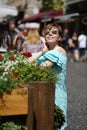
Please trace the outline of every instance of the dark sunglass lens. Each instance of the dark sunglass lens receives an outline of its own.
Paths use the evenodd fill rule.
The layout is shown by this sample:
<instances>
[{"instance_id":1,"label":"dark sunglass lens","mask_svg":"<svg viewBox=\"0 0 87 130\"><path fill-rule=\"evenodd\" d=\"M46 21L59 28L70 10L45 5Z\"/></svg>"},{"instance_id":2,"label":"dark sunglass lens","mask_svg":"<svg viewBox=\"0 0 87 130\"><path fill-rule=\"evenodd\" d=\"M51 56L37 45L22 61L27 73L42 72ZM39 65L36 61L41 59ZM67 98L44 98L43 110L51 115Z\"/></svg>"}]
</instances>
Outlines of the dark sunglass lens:
<instances>
[{"instance_id":1,"label":"dark sunglass lens","mask_svg":"<svg viewBox=\"0 0 87 130\"><path fill-rule=\"evenodd\" d=\"M45 35L47 35L51 32L49 31L47 31L46 30Z\"/></svg>"},{"instance_id":2,"label":"dark sunglass lens","mask_svg":"<svg viewBox=\"0 0 87 130\"><path fill-rule=\"evenodd\" d=\"M51 31L47 31L46 30L45 35L49 35L50 33L54 34L58 34L58 31L57 30L53 30Z\"/></svg>"},{"instance_id":3,"label":"dark sunglass lens","mask_svg":"<svg viewBox=\"0 0 87 130\"><path fill-rule=\"evenodd\" d=\"M53 34L57 34L59 32L57 30L53 30L52 32Z\"/></svg>"}]
</instances>

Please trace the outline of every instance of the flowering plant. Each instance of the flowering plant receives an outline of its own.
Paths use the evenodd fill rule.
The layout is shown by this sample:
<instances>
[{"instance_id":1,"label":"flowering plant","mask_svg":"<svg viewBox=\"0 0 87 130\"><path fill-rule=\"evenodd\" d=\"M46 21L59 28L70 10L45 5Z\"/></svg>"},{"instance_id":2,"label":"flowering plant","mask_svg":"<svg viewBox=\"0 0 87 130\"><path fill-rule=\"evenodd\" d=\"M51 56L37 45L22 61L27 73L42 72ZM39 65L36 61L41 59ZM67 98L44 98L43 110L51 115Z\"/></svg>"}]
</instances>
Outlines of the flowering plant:
<instances>
[{"instance_id":1,"label":"flowering plant","mask_svg":"<svg viewBox=\"0 0 87 130\"><path fill-rule=\"evenodd\" d=\"M27 62L27 58L31 57L33 55L29 52L23 53L21 53L10 52L5 55L0 55L0 96L3 96L3 92L11 92L11 90L17 88L20 83L24 84L25 83L35 81L56 82L57 78L56 74L54 73L53 72L51 68L49 67L41 67L38 62L29 63ZM56 106L55 107L55 111L54 120L55 118L54 127L55 129L59 127L60 128L62 124L63 126L64 120L64 116L62 111Z\"/></svg>"},{"instance_id":2,"label":"flowering plant","mask_svg":"<svg viewBox=\"0 0 87 130\"><path fill-rule=\"evenodd\" d=\"M20 62L26 62L27 57L31 57L33 55L29 52L21 53L9 52L9 53L3 56L4 55L0 55L0 75L2 78L10 72L8 71L12 68L11 67L19 63Z\"/></svg>"},{"instance_id":3,"label":"flowering plant","mask_svg":"<svg viewBox=\"0 0 87 130\"><path fill-rule=\"evenodd\" d=\"M31 57L33 55L29 52L23 53L20 53L10 52L4 55L1 55L0 53L0 95L4 94L2 93L6 91L6 92L10 92L12 89L17 87L18 81L16 80L18 77L19 76L15 73L12 73L12 70L14 70L14 66L17 65L22 62L26 63L27 61L27 57Z\"/></svg>"},{"instance_id":4,"label":"flowering plant","mask_svg":"<svg viewBox=\"0 0 87 130\"><path fill-rule=\"evenodd\" d=\"M57 78L55 74L53 72L50 67L41 67L37 61L33 62L34 63L29 63L27 62L27 58L31 57L33 55L29 52L23 53L21 53L10 52L5 55L4 56L0 55L0 92L1 94L5 91L9 92L10 91L14 88L15 88L19 85L17 84L24 83L22 84L29 82L36 81L55 82Z\"/></svg>"}]
</instances>

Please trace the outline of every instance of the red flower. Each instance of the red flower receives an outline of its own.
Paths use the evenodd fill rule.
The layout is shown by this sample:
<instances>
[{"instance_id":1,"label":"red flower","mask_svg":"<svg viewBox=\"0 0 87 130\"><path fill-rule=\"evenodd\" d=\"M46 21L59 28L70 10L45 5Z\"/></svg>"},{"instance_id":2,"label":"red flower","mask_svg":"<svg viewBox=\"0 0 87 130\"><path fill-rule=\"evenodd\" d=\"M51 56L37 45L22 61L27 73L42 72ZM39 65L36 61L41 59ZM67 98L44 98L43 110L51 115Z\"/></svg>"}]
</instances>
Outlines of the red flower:
<instances>
[{"instance_id":1,"label":"red flower","mask_svg":"<svg viewBox=\"0 0 87 130\"><path fill-rule=\"evenodd\" d=\"M14 73L13 76L13 78L18 78L20 76L16 73Z\"/></svg>"},{"instance_id":2,"label":"red flower","mask_svg":"<svg viewBox=\"0 0 87 130\"><path fill-rule=\"evenodd\" d=\"M1 61L3 57L0 53L0 59Z\"/></svg>"},{"instance_id":3,"label":"red flower","mask_svg":"<svg viewBox=\"0 0 87 130\"><path fill-rule=\"evenodd\" d=\"M12 55L9 59L12 61L16 60L15 59L14 55L13 57Z\"/></svg>"},{"instance_id":4,"label":"red flower","mask_svg":"<svg viewBox=\"0 0 87 130\"><path fill-rule=\"evenodd\" d=\"M29 57L33 56L32 55L31 52L24 52L23 55Z\"/></svg>"}]
</instances>

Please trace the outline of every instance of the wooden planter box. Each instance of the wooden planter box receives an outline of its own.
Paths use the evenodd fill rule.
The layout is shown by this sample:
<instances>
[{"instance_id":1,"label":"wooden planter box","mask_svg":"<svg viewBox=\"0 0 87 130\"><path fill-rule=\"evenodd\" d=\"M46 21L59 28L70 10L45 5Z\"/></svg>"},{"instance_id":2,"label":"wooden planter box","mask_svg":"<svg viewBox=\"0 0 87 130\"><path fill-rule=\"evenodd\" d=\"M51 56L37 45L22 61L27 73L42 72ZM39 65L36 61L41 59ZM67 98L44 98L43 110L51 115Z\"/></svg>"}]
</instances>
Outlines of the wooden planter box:
<instances>
[{"instance_id":1,"label":"wooden planter box","mask_svg":"<svg viewBox=\"0 0 87 130\"><path fill-rule=\"evenodd\" d=\"M20 115L27 114L27 122L28 130L53 130L54 124L54 101L55 85L53 83L43 82L34 82L24 85L25 87L12 90L11 94L4 93L2 100L0 97L0 116Z\"/></svg>"},{"instance_id":2,"label":"wooden planter box","mask_svg":"<svg viewBox=\"0 0 87 130\"><path fill-rule=\"evenodd\" d=\"M20 88L12 90L11 94L4 93L3 97L1 98L0 99L0 116L3 116L16 115L28 114L28 89L26 88Z\"/></svg>"},{"instance_id":3,"label":"wooden planter box","mask_svg":"<svg viewBox=\"0 0 87 130\"><path fill-rule=\"evenodd\" d=\"M34 83L29 83L29 98L28 102L29 106L28 111L29 111L28 116L28 130L53 130L54 126L54 101L55 89L55 85L53 83L43 82L32 82Z\"/></svg>"}]
</instances>

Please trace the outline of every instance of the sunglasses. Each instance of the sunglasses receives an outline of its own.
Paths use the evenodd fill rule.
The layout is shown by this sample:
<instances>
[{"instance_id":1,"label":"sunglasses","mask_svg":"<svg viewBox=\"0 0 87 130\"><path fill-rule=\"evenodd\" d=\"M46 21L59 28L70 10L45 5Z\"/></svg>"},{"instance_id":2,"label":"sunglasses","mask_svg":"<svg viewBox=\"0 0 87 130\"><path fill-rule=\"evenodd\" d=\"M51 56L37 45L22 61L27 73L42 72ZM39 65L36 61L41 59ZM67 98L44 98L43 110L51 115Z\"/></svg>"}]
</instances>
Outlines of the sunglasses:
<instances>
[{"instance_id":1,"label":"sunglasses","mask_svg":"<svg viewBox=\"0 0 87 130\"><path fill-rule=\"evenodd\" d=\"M46 30L45 35L49 35L50 33L54 34L58 34L58 30L50 30L52 31L47 31Z\"/></svg>"}]
</instances>

